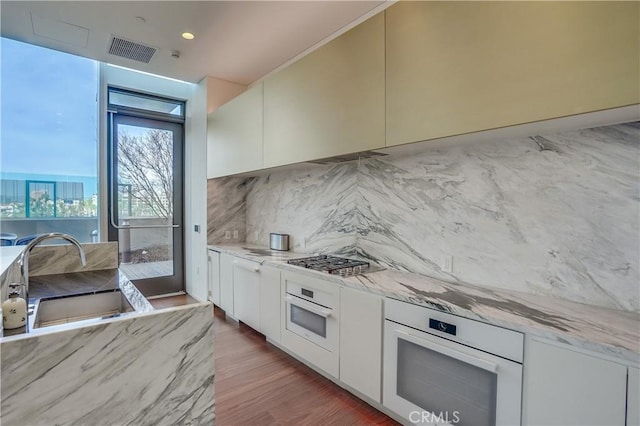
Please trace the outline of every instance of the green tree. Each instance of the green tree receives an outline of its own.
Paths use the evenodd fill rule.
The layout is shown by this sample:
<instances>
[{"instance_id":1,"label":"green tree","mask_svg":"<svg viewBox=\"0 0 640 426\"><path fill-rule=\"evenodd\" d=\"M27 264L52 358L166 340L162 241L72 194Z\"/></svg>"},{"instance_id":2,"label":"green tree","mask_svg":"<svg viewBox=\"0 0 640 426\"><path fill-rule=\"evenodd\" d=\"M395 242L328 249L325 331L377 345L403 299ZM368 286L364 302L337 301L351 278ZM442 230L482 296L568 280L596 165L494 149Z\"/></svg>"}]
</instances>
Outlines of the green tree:
<instances>
[{"instance_id":1,"label":"green tree","mask_svg":"<svg viewBox=\"0 0 640 426\"><path fill-rule=\"evenodd\" d=\"M140 204L148 207L147 211L159 217L170 218L173 213L173 141L171 132L154 129L149 129L143 136L133 136L126 133L120 134L118 142L118 161L119 183L131 184L131 191L130 196Z\"/></svg>"},{"instance_id":2,"label":"green tree","mask_svg":"<svg viewBox=\"0 0 640 426\"><path fill-rule=\"evenodd\" d=\"M54 208L55 206L53 201L49 195L48 191L37 192L33 191L30 197L30 217L54 217Z\"/></svg>"}]
</instances>

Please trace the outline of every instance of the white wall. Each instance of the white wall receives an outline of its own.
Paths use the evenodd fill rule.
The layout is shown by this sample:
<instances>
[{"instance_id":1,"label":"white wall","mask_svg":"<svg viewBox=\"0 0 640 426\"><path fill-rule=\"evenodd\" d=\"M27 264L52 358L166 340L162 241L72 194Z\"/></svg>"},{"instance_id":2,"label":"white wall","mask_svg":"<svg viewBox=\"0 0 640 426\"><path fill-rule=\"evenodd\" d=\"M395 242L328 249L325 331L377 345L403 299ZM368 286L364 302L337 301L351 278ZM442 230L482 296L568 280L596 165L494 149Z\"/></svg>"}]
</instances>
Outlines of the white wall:
<instances>
[{"instance_id":1,"label":"white wall","mask_svg":"<svg viewBox=\"0 0 640 426\"><path fill-rule=\"evenodd\" d=\"M246 90L247 86L211 77L207 77L207 112L210 113L226 102L234 98Z\"/></svg>"},{"instance_id":2,"label":"white wall","mask_svg":"<svg viewBox=\"0 0 640 426\"><path fill-rule=\"evenodd\" d=\"M202 301L206 300L207 293L206 228L206 134L207 102L207 88L206 79L198 84L194 84L166 78L106 64L100 64L100 134L99 165L101 216L101 239L106 242L107 234L107 114L106 106L107 98L107 85L186 101L184 186L185 184L184 203L185 284L187 293ZM200 225L200 233L194 232L194 225Z\"/></svg>"},{"instance_id":3,"label":"white wall","mask_svg":"<svg viewBox=\"0 0 640 426\"><path fill-rule=\"evenodd\" d=\"M206 245L207 241L207 192L206 167L207 103L207 77L194 86L191 99L187 103L186 139L185 152L185 252L185 269L186 291L195 298L201 301L207 301L208 282ZM195 232L194 225L199 225L201 231Z\"/></svg>"}]
</instances>

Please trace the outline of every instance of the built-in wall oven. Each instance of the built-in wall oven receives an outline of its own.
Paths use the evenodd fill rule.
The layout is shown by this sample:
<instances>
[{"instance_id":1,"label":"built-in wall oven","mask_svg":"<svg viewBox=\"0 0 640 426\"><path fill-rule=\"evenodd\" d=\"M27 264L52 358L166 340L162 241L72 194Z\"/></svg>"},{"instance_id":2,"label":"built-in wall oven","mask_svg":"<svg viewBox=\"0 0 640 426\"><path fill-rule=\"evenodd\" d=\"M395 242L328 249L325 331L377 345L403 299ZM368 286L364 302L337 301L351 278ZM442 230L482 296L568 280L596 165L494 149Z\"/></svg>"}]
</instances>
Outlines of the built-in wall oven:
<instances>
[{"instance_id":1,"label":"built-in wall oven","mask_svg":"<svg viewBox=\"0 0 640 426\"><path fill-rule=\"evenodd\" d=\"M338 286L328 282L311 277L306 274L287 272L281 273L284 286L282 345L289 350L333 376L338 377L339 361L338 349L339 341L339 299Z\"/></svg>"},{"instance_id":2,"label":"built-in wall oven","mask_svg":"<svg viewBox=\"0 0 640 426\"><path fill-rule=\"evenodd\" d=\"M407 424L500 425L521 425L522 366L524 337L521 333L400 301L385 299L385 328L383 405L404 418Z\"/></svg>"}]
</instances>

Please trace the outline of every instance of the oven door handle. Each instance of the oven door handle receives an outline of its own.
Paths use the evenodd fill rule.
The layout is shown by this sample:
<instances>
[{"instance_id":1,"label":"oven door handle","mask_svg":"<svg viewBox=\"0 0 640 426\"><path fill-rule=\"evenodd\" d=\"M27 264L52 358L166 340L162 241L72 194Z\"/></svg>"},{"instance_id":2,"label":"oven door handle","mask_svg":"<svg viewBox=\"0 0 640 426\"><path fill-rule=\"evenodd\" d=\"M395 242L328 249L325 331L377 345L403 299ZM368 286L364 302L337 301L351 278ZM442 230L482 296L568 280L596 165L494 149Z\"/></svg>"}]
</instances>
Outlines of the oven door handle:
<instances>
[{"instance_id":1,"label":"oven door handle","mask_svg":"<svg viewBox=\"0 0 640 426\"><path fill-rule=\"evenodd\" d=\"M402 338L420 346L433 350L441 354L455 359L493 373L497 373L498 369L498 365L494 363L462 352L436 343L409 333L403 330L396 330L396 332L402 335Z\"/></svg>"},{"instance_id":2,"label":"oven door handle","mask_svg":"<svg viewBox=\"0 0 640 426\"><path fill-rule=\"evenodd\" d=\"M332 310L328 308L322 308L315 304L298 298L288 294L286 296L286 301L291 304L298 306L301 308L309 311L325 318L330 317Z\"/></svg>"}]
</instances>

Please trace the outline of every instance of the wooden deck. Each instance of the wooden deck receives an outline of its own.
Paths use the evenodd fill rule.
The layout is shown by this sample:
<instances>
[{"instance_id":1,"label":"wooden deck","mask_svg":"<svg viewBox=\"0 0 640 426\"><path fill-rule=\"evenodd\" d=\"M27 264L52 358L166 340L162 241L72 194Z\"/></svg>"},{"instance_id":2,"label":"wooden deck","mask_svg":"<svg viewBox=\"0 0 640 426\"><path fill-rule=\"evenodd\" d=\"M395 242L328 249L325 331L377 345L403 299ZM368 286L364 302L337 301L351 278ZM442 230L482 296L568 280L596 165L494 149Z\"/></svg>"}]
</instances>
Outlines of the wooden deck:
<instances>
[{"instance_id":1,"label":"wooden deck","mask_svg":"<svg viewBox=\"0 0 640 426\"><path fill-rule=\"evenodd\" d=\"M139 263L121 264L119 265L120 269L125 273L128 278L132 280L150 278L173 275L173 261L160 261L158 262Z\"/></svg>"}]
</instances>

